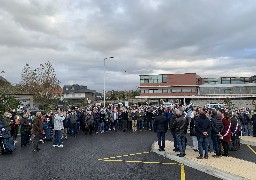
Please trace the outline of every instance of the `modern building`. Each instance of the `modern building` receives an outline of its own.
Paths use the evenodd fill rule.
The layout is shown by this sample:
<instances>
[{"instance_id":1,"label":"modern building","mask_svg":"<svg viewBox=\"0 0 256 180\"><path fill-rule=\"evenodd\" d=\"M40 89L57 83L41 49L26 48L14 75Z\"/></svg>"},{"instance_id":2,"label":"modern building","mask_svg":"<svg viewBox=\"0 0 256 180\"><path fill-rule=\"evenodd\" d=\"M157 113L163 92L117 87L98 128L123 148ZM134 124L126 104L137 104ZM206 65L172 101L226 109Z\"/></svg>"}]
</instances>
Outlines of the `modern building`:
<instances>
[{"instance_id":1,"label":"modern building","mask_svg":"<svg viewBox=\"0 0 256 180\"><path fill-rule=\"evenodd\" d=\"M250 99L256 98L256 76L246 77L231 77L209 78L202 78L195 73L187 73L183 74L171 74L149 75L140 75L140 84L139 89L141 90L141 94L136 98L151 99L155 99L167 101L171 101L178 100L180 102L188 104L192 100L209 100L218 101L223 100L227 98L236 99Z\"/></svg>"},{"instance_id":2,"label":"modern building","mask_svg":"<svg viewBox=\"0 0 256 180\"><path fill-rule=\"evenodd\" d=\"M72 85L64 85L63 90L63 100L66 101L74 101L72 102L84 101L89 103L93 103L95 100L96 96L96 92L95 90L91 90L87 88L87 86L80 85L76 84Z\"/></svg>"}]
</instances>

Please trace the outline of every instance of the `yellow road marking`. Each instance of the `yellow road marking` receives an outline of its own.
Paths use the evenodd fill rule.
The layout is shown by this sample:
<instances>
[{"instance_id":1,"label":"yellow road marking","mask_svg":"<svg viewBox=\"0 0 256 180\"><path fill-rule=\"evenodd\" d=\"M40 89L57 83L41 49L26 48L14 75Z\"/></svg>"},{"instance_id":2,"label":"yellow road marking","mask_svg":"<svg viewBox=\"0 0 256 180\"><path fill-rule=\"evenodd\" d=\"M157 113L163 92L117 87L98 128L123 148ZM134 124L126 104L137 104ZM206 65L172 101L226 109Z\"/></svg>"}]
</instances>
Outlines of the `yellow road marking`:
<instances>
[{"instance_id":1,"label":"yellow road marking","mask_svg":"<svg viewBox=\"0 0 256 180\"><path fill-rule=\"evenodd\" d=\"M256 154L256 151L249 145L247 145L250 150L255 154Z\"/></svg>"},{"instance_id":2,"label":"yellow road marking","mask_svg":"<svg viewBox=\"0 0 256 180\"><path fill-rule=\"evenodd\" d=\"M126 161L124 162L131 163L141 163L143 161Z\"/></svg>"},{"instance_id":3,"label":"yellow road marking","mask_svg":"<svg viewBox=\"0 0 256 180\"><path fill-rule=\"evenodd\" d=\"M103 158L103 160L109 160L111 158Z\"/></svg>"},{"instance_id":4,"label":"yellow road marking","mask_svg":"<svg viewBox=\"0 0 256 180\"><path fill-rule=\"evenodd\" d=\"M123 162L123 160L102 160L105 162Z\"/></svg>"},{"instance_id":5,"label":"yellow road marking","mask_svg":"<svg viewBox=\"0 0 256 180\"><path fill-rule=\"evenodd\" d=\"M137 155L141 155L143 153L136 153Z\"/></svg>"},{"instance_id":6,"label":"yellow road marking","mask_svg":"<svg viewBox=\"0 0 256 180\"><path fill-rule=\"evenodd\" d=\"M99 159L97 160L102 161L104 159Z\"/></svg>"},{"instance_id":7,"label":"yellow road marking","mask_svg":"<svg viewBox=\"0 0 256 180\"><path fill-rule=\"evenodd\" d=\"M142 162L145 164L161 164L161 162Z\"/></svg>"},{"instance_id":8,"label":"yellow road marking","mask_svg":"<svg viewBox=\"0 0 256 180\"><path fill-rule=\"evenodd\" d=\"M115 159L117 157L110 157L111 159Z\"/></svg>"},{"instance_id":9,"label":"yellow road marking","mask_svg":"<svg viewBox=\"0 0 256 180\"><path fill-rule=\"evenodd\" d=\"M150 152L143 152L144 154L148 154Z\"/></svg>"},{"instance_id":10,"label":"yellow road marking","mask_svg":"<svg viewBox=\"0 0 256 180\"><path fill-rule=\"evenodd\" d=\"M128 157L130 155L123 155L124 157Z\"/></svg>"},{"instance_id":11,"label":"yellow road marking","mask_svg":"<svg viewBox=\"0 0 256 180\"><path fill-rule=\"evenodd\" d=\"M173 165L178 163L162 163L160 164L167 165Z\"/></svg>"},{"instance_id":12,"label":"yellow road marking","mask_svg":"<svg viewBox=\"0 0 256 180\"><path fill-rule=\"evenodd\" d=\"M116 156L117 158L121 158L123 156Z\"/></svg>"},{"instance_id":13,"label":"yellow road marking","mask_svg":"<svg viewBox=\"0 0 256 180\"><path fill-rule=\"evenodd\" d=\"M137 154L130 154L130 156L135 156Z\"/></svg>"},{"instance_id":14,"label":"yellow road marking","mask_svg":"<svg viewBox=\"0 0 256 180\"><path fill-rule=\"evenodd\" d=\"M181 166L181 180L185 180L185 169L184 164L179 165Z\"/></svg>"}]
</instances>

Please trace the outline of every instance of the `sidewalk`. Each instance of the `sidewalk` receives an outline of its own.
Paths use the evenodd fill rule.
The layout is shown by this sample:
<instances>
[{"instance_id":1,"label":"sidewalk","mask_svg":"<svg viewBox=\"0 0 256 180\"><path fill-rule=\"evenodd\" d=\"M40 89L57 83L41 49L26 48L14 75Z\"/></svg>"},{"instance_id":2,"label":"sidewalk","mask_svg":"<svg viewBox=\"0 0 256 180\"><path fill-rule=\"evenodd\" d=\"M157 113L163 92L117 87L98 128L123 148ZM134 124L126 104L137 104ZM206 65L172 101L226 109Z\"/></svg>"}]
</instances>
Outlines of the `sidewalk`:
<instances>
[{"instance_id":1,"label":"sidewalk","mask_svg":"<svg viewBox=\"0 0 256 180\"><path fill-rule=\"evenodd\" d=\"M241 139L240 140L241 144L245 144L253 146L256 146L256 137L250 136L243 136L239 138Z\"/></svg>"},{"instance_id":2,"label":"sidewalk","mask_svg":"<svg viewBox=\"0 0 256 180\"><path fill-rule=\"evenodd\" d=\"M222 179L231 180L240 180L245 179L256 180L256 165L255 163L231 157L226 157L214 158L212 157L213 153L209 154L209 159L197 159L196 157L198 156L198 152L194 152L192 148L188 145L186 151L186 156L184 157L178 157L177 155L178 153L173 151L173 146L174 148L173 142L169 141L166 141L166 145L165 152L159 151L158 150L158 146L156 141L152 145L152 151L167 158L171 159L180 163L211 175ZM246 140L245 139L249 141L250 138L245 138L242 140ZM252 139L252 142L254 142L254 139Z\"/></svg>"}]
</instances>

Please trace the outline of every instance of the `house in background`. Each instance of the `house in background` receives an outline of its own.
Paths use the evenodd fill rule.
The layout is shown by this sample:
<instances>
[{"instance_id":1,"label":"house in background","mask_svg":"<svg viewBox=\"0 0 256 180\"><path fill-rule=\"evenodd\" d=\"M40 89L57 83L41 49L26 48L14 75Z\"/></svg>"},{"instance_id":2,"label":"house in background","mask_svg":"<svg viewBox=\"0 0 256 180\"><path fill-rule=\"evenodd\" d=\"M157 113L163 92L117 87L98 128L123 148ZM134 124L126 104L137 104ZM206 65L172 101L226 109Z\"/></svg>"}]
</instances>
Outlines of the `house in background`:
<instances>
[{"instance_id":1,"label":"house in background","mask_svg":"<svg viewBox=\"0 0 256 180\"><path fill-rule=\"evenodd\" d=\"M63 101L75 103L83 102L87 102L89 104L94 102L96 98L96 92L95 90L91 90L87 88L87 86L75 84L73 85L64 85L63 90L63 98L62 96Z\"/></svg>"}]
</instances>

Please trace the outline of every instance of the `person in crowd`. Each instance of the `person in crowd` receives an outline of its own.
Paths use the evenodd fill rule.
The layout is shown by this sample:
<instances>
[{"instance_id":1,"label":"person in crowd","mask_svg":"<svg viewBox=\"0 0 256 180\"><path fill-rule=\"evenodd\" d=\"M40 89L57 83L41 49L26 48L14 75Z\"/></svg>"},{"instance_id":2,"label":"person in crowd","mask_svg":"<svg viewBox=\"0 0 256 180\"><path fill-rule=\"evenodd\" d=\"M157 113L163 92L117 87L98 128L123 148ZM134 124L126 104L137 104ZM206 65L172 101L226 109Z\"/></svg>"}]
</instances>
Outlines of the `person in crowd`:
<instances>
[{"instance_id":1,"label":"person in crowd","mask_svg":"<svg viewBox=\"0 0 256 180\"><path fill-rule=\"evenodd\" d=\"M101 109L100 114L100 122L99 120L100 126L100 132L103 133L104 133L105 121L105 114L104 109Z\"/></svg>"},{"instance_id":2,"label":"person in crowd","mask_svg":"<svg viewBox=\"0 0 256 180\"><path fill-rule=\"evenodd\" d=\"M177 132L174 122L176 121L177 117L177 116L176 112L174 112L170 121L171 127L170 125L170 130L172 134L174 143L174 147L173 151L178 152L179 152L179 148L177 140Z\"/></svg>"},{"instance_id":3,"label":"person in crowd","mask_svg":"<svg viewBox=\"0 0 256 180\"><path fill-rule=\"evenodd\" d=\"M224 154L223 152L223 156L224 156L228 157L229 155L229 143L231 139L231 129L230 114L229 112L225 112L224 115L224 117L222 121L224 127L221 133L221 140L223 148Z\"/></svg>"},{"instance_id":4,"label":"person in crowd","mask_svg":"<svg viewBox=\"0 0 256 180\"><path fill-rule=\"evenodd\" d=\"M52 131L51 126L52 128L51 124L51 122L50 118L52 118L47 115L43 122L43 127L45 135L45 140L47 141L51 141L52 140L51 129Z\"/></svg>"},{"instance_id":5,"label":"person in crowd","mask_svg":"<svg viewBox=\"0 0 256 180\"><path fill-rule=\"evenodd\" d=\"M38 116L35 116L33 121L32 130L33 148L33 152L39 152L37 151L41 150L38 146L38 144L40 140L42 135L43 127L41 120Z\"/></svg>"},{"instance_id":6,"label":"person in crowd","mask_svg":"<svg viewBox=\"0 0 256 180\"><path fill-rule=\"evenodd\" d=\"M29 127L31 127L31 123L30 123L28 118L28 114L26 111L23 115L23 116L20 121L20 125L21 129L20 127L21 139L21 147L26 146L29 144L29 134L30 136L29 132L31 128Z\"/></svg>"},{"instance_id":7,"label":"person in crowd","mask_svg":"<svg viewBox=\"0 0 256 180\"><path fill-rule=\"evenodd\" d=\"M117 133L117 126L118 116L118 112L117 108L114 108L110 116L111 129L112 131L116 131Z\"/></svg>"},{"instance_id":8,"label":"person in crowd","mask_svg":"<svg viewBox=\"0 0 256 180\"><path fill-rule=\"evenodd\" d=\"M93 111L94 125L95 133L98 134L99 132L100 117L100 115L97 108L94 108Z\"/></svg>"},{"instance_id":9,"label":"person in crowd","mask_svg":"<svg viewBox=\"0 0 256 180\"><path fill-rule=\"evenodd\" d=\"M137 131L137 122L139 115L138 109L134 109L132 112L132 131L135 132Z\"/></svg>"},{"instance_id":10,"label":"person in crowd","mask_svg":"<svg viewBox=\"0 0 256 180\"><path fill-rule=\"evenodd\" d=\"M176 109L175 112L177 118L176 118L172 124L172 129L175 129L176 139L177 137L177 142L179 149L179 154L176 154L180 157L184 157L186 154L185 155L186 145L186 134L188 126L188 122L185 116L185 115L181 109L180 110Z\"/></svg>"},{"instance_id":11,"label":"person in crowd","mask_svg":"<svg viewBox=\"0 0 256 180\"><path fill-rule=\"evenodd\" d=\"M215 151L216 155L215 153L214 157L220 157L221 155L220 138L220 134L222 131L224 127L223 126L222 120L220 118L217 114L217 111L215 110L212 111L211 124L211 138L213 142L213 144Z\"/></svg>"},{"instance_id":12,"label":"person in crowd","mask_svg":"<svg viewBox=\"0 0 256 180\"><path fill-rule=\"evenodd\" d=\"M152 108L149 108L146 114L147 124L147 130L151 131L152 129L153 115L154 117L153 110Z\"/></svg>"},{"instance_id":13,"label":"person in crowd","mask_svg":"<svg viewBox=\"0 0 256 180\"><path fill-rule=\"evenodd\" d=\"M85 125L88 130L89 135L92 135L92 133L94 129L94 118L92 112L93 111L88 111L86 112L85 121ZM87 132L86 133L87 135Z\"/></svg>"},{"instance_id":14,"label":"person in crowd","mask_svg":"<svg viewBox=\"0 0 256 180\"><path fill-rule=\"evenodd\" d=\"M127 128L128 124L129 114L127 109L125 107L122 113L122 117L123 123L122 122L123 128L122 126L123 132L127 131L128 127Z\"/></svg>"},{"instance_id":15,"label":"person in crowd","mask_svg":"<svg viewBox=\"0 0 256 180\"><path fill-rule=\"evenodd\" d=\"M168 121L166 117L162 111L161 110L158 112L158 116L156 116L154 123L154 132L158 133L157 134L158 141L159 151L165 151L165 135L168 129Z\"/></svg>"},{"instance_id":16,"label":"person in crowd","mask_svg":"<svg viewBox=\"0 0 256 180\"><path fill-rule=\"evenodd\" d=\"M249 116L249 114L246 110L242 110L242 111L239 116L240 121L242 125L243 133L244 136L250 136L250 129L249 127L251 122L250 122L251 120Z\"/></svg>"},{"instance_id":17,"label":"person in crowd","mask_svg":"<svg viewBox=\"0 0 256 180\"><path fill-rule=\"evenodd\" d=\"M203 108L200 113L200 115L196 124L195 131L196 129L196 136L198 140L199 153L199 157L196 158L200 159L204 159L202 158L208 159L208 151L209 139L208 139L210 135L211 131L211 125L210 121L207 117ZM203 148L205 151L204 155L203 153Z\"/></svg>"},{"instance_id":18,"label":"person in crowd","mask_svg":"<svg viewBox=\"0 0 256 180\"><path fill-rule=\"evenodd\" d=\"M199 117L199 110L197 109L193 114L191 117L190 126L190 136L192 137L193 147L192 147L194 151L196 151L197 153L198 149L198 143L196 135L195 127L198 119Z\"/></svg>"},{"instance_id":19,"label":"person in crowd","mask_svg":"<svg viewBox=\"0 0 256 180\"><path fill-rule=\"evenodd\" d=\"M11 131L11 117L12 117L11 113L7 112L5 112L2 120L3 125L5 130Z\"/></svg>"},{"instance_id":20,"label":"person in crowd","mask_svg":"<svg viewBox=\"0 0 256 180\"><path fill-rule=\"evenodd\" d=\"M142 131L143 126L144 114L145 114L143 110L143 109L140 108L138 111L138 120L137 127L139 131Z\"/></svg>"},{"instance_id":21,"label":"person in crowd","mask_svg":"<svg viewBox=\"0 0 256 180\"><path fill-rule=\"evenodd\" d=\"M253 137L256 137L256 110L255 108L254 113L252 117L253 129Z\"/></svg>"},{"instance_id":22,"label":"person in crowd","mask_svg":"<svg viewBox=\"0 0 256 180\"><path fill-rule=\"evenodd\" d=\"M238 119L238 115L236 111L235 111L233 115L230 120L231 124L231 143L232 147L230 149L234 150L235 151L239 149L240 145L239 139L240 131L241 126Z\"/></svg>"},{"instance_id":23,"label":"person in crowd","mask_svg":"<svg viewBox=\"0 0 256 180\"><path fill-rule=\"evenodd\" d=\"M57 112L54 117L54 132L53 147L63 147L62 140L61 141L62 136L63 122L65 119L65 113L64 115L60 109L58 110L57 111Z\"/></svg>"},{"instance_id":24,"label":"person in crowd","mask_svg":"<svg viewBox=\"0 0 256 180\"><path fill-rule=\"evenodd\" d=\"M77 113L74 108L73 110L72 108L72 111L70 115L70 134L74 136L75 138L77 135Z\"/></svg>"}]
</instances>

